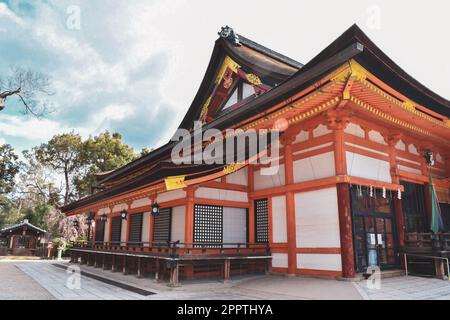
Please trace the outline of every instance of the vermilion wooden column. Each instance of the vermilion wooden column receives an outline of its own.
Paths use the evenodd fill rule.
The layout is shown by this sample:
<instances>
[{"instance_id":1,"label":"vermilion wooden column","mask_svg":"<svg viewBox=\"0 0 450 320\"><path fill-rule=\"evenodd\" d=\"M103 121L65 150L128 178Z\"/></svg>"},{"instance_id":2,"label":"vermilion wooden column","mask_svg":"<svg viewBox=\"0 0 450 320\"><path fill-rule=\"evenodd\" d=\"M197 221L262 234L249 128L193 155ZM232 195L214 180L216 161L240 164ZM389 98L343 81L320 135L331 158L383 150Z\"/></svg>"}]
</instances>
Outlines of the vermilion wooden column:
<instances>
[{"instance_id":1,"label":"vermilion wooden column","mask_svg":"<svg viewBox=\"0 0 450 320\"><path fill-rule=\"evenodd\" d=\"M296 227L295 204L294 194L291 190L286 193L286 216L287 230L287 234L288 264L288 274L293 276L296 272L297 267L296 254ZM288 137L283 140L284 149L285 171L285 177L286 187L294 183L293 167L292 152L292 148L291 143L293 142L293 138Z\"/></svg>"},{"instance_id":2,"label":"vermilion wooden column","mask_svg":"<svg viewBox=\"0 0 450 320\"><path fill-rule=\"evenodd\" d=\"M109 238L108 240L111 244L112 240L112 225L113 211L113 207L115 206L110 206L109 209L110 207L109 218L108 216L109 222Z\"/></svg>"},{"instance_id":3,"label":"vermilion wooden column","mask_svg":"<svg viewBox=\"0 0 450 320\"><path fill-rule=\"evenodd\" d=\"M342 276L345 278L353 278L355 275L355 266L353 240L352 223L352 215L351 208L349 184L345 182L341 181L336 184L338 205L339 223L341 248ZM332 110L326 114L327 127L333 131L334 141L334 149L335 167L336 175L347 175L347 169L345 147L345 143L344 130L349 122L349 115L347 110Z\"/></svg>"},{"instance_id":4,"label":"vermilion wooden column","mask_svg":"<svg viewBox=\"0 0 450 320\"><path fill-rule=\"evenodd\" d=\"M392 183L396 184L400 184L400 179L397 173L397 150L395 147L399 141L401 137L399 134L392 134L388 136L387 141L389 148L389 153L390 171L391 175ZM394 212L395 216L398 239L399 249L402 250L404 246L405 231L403 211L401 199L398 199L397 195L394 195L392 199L394 206Z\"/></svg>"},{"instance_id":5,"label":"vermilion wooden column","mask_svg":"<svg viewBox=\"0 0 450 320\"><path fill-rule=\"evenodd\" d=\"M190 187L189 186L186 190L186 198L187 200L186 205L185 226L185 237L184 241L187 243L192 243L194 239L193 237L194 223L194 188Z\"/></svg>"},{"instance_id":6,"label":"vermilion wooden column","mask_svg":"<svg viewBox=\"0 0 450 320\"><path fill-rule=\"evenodd\" d=\"M255 215L254 200L250 195L249 197L249 210L248 221L248 225L249 231L248 229L249 240L247 240L251 243L255 243ZM253 167L250 163L247 168L248 178L248 192L249 194L254 191L254 172ZM271 221L269 221L270 225Z\"/></svg>"},{"instance_id":7,"label":"vermilion wooden column","mask_svg":"<svg viewBox=\"0 0 450 320\"><path fill-rule=\"evenodd\" d=\"M341 251L342 270L342 274L344 278L353 278L355 275L355 266L354 254L353 241L352 224L351 215L350 194L349 187L347 183L339 183L336 185L337 191L340 231Z\"/></svg>"},{"instance_id":8,"label":"vermilion wooden column","mask_svg":"<svg viewBox=\"0 0 450 320\"><path fill-rule=\"evenodd\" d=\"M125 208L127 211L126 229L126 242L129 242L130 228L130 218L131 216L129 212L130 211L132 202L128 202L127 205L127 207Z\"/></svg>"},{"instance_id":9,"label":"vermilion wooden column","mask_svg":"<svg viewBox=\"0 0 450 320\"><path fill-rule=\"evenodd\" d=\"M355 267L352 225L352 217L350 197L350 192L348 183L337 183L336 187L337 189L337 193L339 217L341 248L341 256L343 277L348 278L353 278L355 275ZM336 175L346 175L347 171L346 158L344 144L344 128L341 126L334 130L335 160Z\"/></svg>"},{"instance_id":10,"label":"vermilion wooden column","mask_svg":"<svg viewBox=\"0 0 450 320\"><path fill-rule=\"evenodd\" d=\"M192 187L188 187L186 190L186 197L187 201L186 203L185 226L185 236L184 243L194 243L194 203L195 189ZM194 269L192 265L187 265L184 267L185 277L188 279L192 279L194 275Z\"/></svg>"}]
</instances>

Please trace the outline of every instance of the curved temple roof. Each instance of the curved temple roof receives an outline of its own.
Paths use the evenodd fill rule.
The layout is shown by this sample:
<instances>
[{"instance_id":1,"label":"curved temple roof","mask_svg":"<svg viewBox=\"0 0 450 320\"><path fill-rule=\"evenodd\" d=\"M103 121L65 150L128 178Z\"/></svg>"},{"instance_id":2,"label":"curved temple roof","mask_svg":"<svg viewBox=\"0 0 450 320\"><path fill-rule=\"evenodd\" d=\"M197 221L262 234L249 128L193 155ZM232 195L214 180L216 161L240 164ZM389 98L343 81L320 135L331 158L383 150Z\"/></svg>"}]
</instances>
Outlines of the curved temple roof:
<instances>
[{"instance_id":1,"label":"curved temple roof","mask_svg":"<svg viewBox=\"0 0 450 320\"><path fill-rule=\"evenodd\" d=\"M19 229L25 226L39 233L45 234L48 232L47 231L35 226L32 224L26 219L19 223L14 225L8 226L0 230L0 236L5 235L3 234L8 233L11 231L15 231L13 230Z\"/></svg>"},{"instance_id":2,"label":"curved temple roof","mask_svg":"<svg viewBox=\"0 0 450 320\"><path fill-rule=\"evenodd\" d=\"M411 100L445 117L450 117L450 102L427 88L409 75L377 47L362 31L357 25L353 25L333 42L305 65L262 46L244 37L237 34L230 28L224 28L215 44L211 58L203 80L195 97L180 126L187 129L192 128L193 122L198 119L202 110L202 106L214 87L216 77L226 56L230 57L246 71L255 73L270 85L269 89L235 109L230 108L220 113L203 127L203 131L210 128L223 129L257 115L278 103L282 102L297 92L306 88L334 70L353 59L375 76L392 88ZM176 142L169 142L147 155L103 176L101 183L111 182L122 178L140 169L168 158L172 148ZM64 207L63 211L74 210L79 204L99 201L104 193L105 197L115 195L107 190ZM126 191L122 188L117 193Z\"/></svg>"}]
</instances>

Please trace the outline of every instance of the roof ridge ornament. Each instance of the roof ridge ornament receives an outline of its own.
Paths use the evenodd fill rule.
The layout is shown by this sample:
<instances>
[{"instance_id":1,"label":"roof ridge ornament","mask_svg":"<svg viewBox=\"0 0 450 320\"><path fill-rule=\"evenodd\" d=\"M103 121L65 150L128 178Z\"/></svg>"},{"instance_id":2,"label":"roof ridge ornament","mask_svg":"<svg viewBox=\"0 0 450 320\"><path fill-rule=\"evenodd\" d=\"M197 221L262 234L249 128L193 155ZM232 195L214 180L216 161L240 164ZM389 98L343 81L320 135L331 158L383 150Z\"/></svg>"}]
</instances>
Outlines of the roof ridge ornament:
<instances>
[{"instance_id":1,"label":"roof ridge ornament","mask_svg":"<svg viewBox=\"0 0 450 320\"><path fill-rule=\"evenodd\" d=\"M233 28L232 28L227 25L225 27L221 27L221 31L217 32L220 37L225 39L229 41L236 46L240 46L241 45L240 43L239 36L234 32Z\"/></svg>"}]
</instances>

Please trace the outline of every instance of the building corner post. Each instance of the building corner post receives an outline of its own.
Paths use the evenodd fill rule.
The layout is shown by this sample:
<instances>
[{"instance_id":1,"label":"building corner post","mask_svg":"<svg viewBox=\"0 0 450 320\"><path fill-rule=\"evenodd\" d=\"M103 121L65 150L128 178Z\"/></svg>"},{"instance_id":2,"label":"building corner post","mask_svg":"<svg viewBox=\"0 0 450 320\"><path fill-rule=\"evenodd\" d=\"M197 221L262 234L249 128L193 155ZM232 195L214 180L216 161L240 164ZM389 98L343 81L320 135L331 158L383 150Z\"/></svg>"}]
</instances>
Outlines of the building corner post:
<instances>
[{"instance_id":1,"label":"building corner post","mask_svg":"<svg viewBox=\"0 0 450 320\"><path fill-rule=\"evenodd\" d=\"M339 179L336 185L338 208L339 227L340 233L341 252L342 274L344 278L355 278L355 264L352 227L352 216L349 183ZM325 113L325 119L328 129L333 130L333 135L335 166L335 170L336 176L347 176L347 170L345 144L345 129L350 121L350 115L347 109L335 109Z\"/></svg>"},{"instance_id":2,"label":"building corner post","mask_svg":"<svg viewBox=\"0 0 450 320\"><path fill-rule=\"evenodd\" d=\"M290 191L286 191L286 218L287 226L288 258L288 275L295 275L297 270L297 259L296 250L297 246L296 225L295 205L295 201L294 192ZM293 137L287 137L282 140L284 147L285 171L285 178L286 186L292 185L294 182L293 159L292 158L292 143L294 139Z\"/></svg>"}]
</instances>

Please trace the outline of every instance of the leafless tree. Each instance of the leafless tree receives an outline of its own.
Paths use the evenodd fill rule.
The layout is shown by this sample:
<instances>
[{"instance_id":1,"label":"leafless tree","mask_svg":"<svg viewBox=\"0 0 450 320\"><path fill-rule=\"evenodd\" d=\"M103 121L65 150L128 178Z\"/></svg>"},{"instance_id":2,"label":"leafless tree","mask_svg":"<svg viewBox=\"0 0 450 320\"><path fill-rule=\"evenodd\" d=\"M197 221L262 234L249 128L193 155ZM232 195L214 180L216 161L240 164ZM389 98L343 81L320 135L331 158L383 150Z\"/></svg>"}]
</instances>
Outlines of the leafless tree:
<instances>
[{"instance_id":1,"label":"leafless tree","mask_svg":"<svg viewBox=\"0 0 450 320\"><path fill-rule=\"evenodd\" d=\"M10 73L5 77L0 77L0 111L5 108L7 98L17 97L24 108L23 111L24 114L31 114L39 118L52 111L49 105L43 97L53 95L51 88L49 77L43 73L15 66L10 68Z\"/></svg>"}]
</instances>

